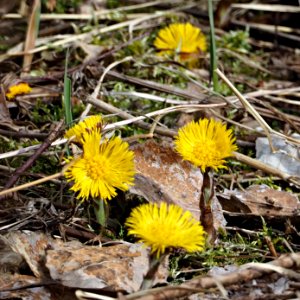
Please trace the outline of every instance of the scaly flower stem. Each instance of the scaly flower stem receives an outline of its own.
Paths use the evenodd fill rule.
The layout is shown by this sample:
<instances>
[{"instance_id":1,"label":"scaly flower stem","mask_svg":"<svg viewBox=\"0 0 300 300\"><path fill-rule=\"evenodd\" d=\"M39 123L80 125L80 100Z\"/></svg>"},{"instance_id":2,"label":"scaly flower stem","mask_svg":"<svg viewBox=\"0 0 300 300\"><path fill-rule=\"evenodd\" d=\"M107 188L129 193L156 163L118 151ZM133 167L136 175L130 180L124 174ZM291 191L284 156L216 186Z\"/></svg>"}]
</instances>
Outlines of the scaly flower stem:
<instances>
[{"instance_id":1,"label":"scaly flower stem","mask_svg":"<svg viewBox=\"0 0 300 300\"><path fill-rule=\"evenodd\" d=\"M156 253L150 255L149 260L150 261L149 265L149 269L147 273L144 277L143 281L141 285L140 290L144 290L149 289L153 286L153 283L155 279L155 276L159 267L160 263L163 261L167 254L167 252L158 257L157 258Z\"/></svg>"},{"instance_id":2,"label":"scaly flower stem","mask_svg":"<svg viewBox=\"0 0 300 300\"><path fill-rule=\"evenodd\" d=\"M210 245L213 243L216 237L216 231L213 225L212 202L212 200L214 196L214 187L213 174L208 170L206 170L203 174L203 183L200 194L200 199L199 203L200 211L200 221L204 229L207 233L207 241Z\"/></svg>"}]
</instances>

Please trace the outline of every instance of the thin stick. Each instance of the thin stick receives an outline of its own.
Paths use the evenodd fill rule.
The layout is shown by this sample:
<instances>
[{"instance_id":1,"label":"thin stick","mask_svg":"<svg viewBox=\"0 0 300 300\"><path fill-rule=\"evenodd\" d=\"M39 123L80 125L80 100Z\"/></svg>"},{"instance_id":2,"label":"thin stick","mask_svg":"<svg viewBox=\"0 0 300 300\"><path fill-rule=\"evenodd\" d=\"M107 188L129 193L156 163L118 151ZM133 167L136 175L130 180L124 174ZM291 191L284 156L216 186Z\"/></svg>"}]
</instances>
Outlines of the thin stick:
<instances>
[{"instance_id":1,"label":"thin stick","mask_svg":"<svg viewBox=\"0 0 300 300\"><path fill-rule=\"evenodd\" d=\"M63 120L57 124L57 125L46 140L42 143L35 153L24 163L21 167L17 168L13 175L5 185L5 189L7 189L13 186L16 182L22 173L26 171L28 168L32 166L32 165L41 154L50 146L52 142L56 139L60 132L60 130L63 124Z\"/></svg>"},{"instance_id":2,"label":"thin stick","mask_svg":"<svg viewBox=\"0 0 300 300\"><path fill-rule=\"evenodd\" d=\"M186 297L197 292L204 292L211 288L216 288L216 279L224 286L229 286L235 284L241 284L271 273L278 270L276 266L290 269L292 270L296 268L299 263L300 253L293 253L291 254L283 255L277 259L262 265L266 268L259 268L257 264L247 265L247 269L240 268L236 271L224 275L200 277L196 277L188 282L175 286L160 287L134 293L125 296L125 300L167 300L176 299L182 297ZM299 274L293 273L293 278L297 277L298 280ZM270 265L276 267L271 269Z\"/></svg>"},{"instance_id":3,"label":"thin stick","mask_svg":"<svg viewBox=\"0 0 300 300\"><path fill-rule=\"evenodd\" d=\"M157 5L160 4L165 4L170 3L172 4L181 2L181 0L166 0L168 1L161 0L157 0L155 1L150 1L150 2L133 5L130 5L112 9L102 9L97 11L93 11L93 13L91 14L46 14L41 14L41 20L92 20L96 18L96 19L102 16L107 17L107 15L118 12L125 12L129 10L131 11L139 9ZM20 14L13 13L8 14L3 15L4 20L5 19L20 19L24 18L24 16Z\"/></svg>"},{"instance_id":4,"label":"thin stick","mask_svg":"<svg viewBox=\"0 0 300 300\"><path fill-rule=\"evenodd\" d=\"M6 158L13 157L19 155L21 155L28 152L38 149L41 145L42 144L37 144L39 145L34 145L23 148L16 150L15 150L0 154L0 160ZM66 143L68 140L64 138L65 139L58 139L52 143L51 142L51 146L58 146Z\"/></svg>"},{"instance_id":5,"label":"thin stick","mask_svg":"<svg viewBox=\"0 0 300 300\"><path fill-rule=\"evenodd\" d=\"M270 146L273 152L275 152L275 150L273 146L271 138L271 134L275 134L299 146L300 142L300 141L294 138L287 136L276 131L271 128L260 115L250 103L246 99L235 87L223 73L218 69L216 71L217 73L220 77L228 86L231 89L241 102L247 111L252 114L253 118L254 117L264 130L269 141Z\"/></svg>"},{"instance_id":6,"label":"thin stick","mask_svg":"<svg viewBox=\"0 0 300 300\"><path fill-rule=\"evenodd\" d=\"M145 20L145 17L141 17L133 20L129 20L111 25L103 28L96 28L86 33L76 34L69 36L66 38L54 41L50 44L44 45L33 49L28 51L27 54L32 54L47 50L47 49L61 46L66 47L72 43L78 41L90 39L92 36L110 32L129 26L133 23L136 24ZM8 52L0 56L0 62L12 56L24 55L24 52L14 52L6 51ZM159 11L153 14L147 16L147 20L149 19L153 19L162 17L170 13L170 11L162 12Z\"/></svg>"},{"instance_id":7,"label":"thin stick","mask_svg":"<svg viewBox=\"0 0 300 300\"><path fill-rule=\"evenodd\" d=\"M134 117L131 115L121 110L120 111L125 114L120 116L126 120L121 121L114 123L106 125L105 128L111 130L143 120L159 115L164 115L169 113L181 111L185 111L192 112L210 108L224 107L227 103L221 103L217 104L206 104L184 105L180 105L159 110L148 113L143 116ZM0 154L0 160L6 158L11 157L25 153L36 149L40 147L40 145L33 145L28 147ZM116 109L117 108L102 101L102 103L98 103L102 100L97 99L93 99L89 97L88 101L94 105L100 107L109 111L112 107ZM159 130L165 130L161 134L168 136L174 136L170 134L174 131L166 128L156 128L155 132L159 133L158 129ZM66 139L58 139L50 145L52 146L56 146L64 144L69 140ZM148 129L152 126L150 126L144 129ZM127 117L124 115L127 114Z\"/></svg>"},{"instance_id":8,"label":"thin stick","mask_svg":"<svg viewBox=\"0 0 300 300\"><path fill-rule=\"evenodd\" d=\"M24 53L25 53L23 61L23 72L24 74L29 72L30 71L33 55L33 54L27 52L29 51L35 47L36 39L38 35L40 19L40 15L41 5L40 0L34 0L33 3L32 11L29 17L29 20L27 30L26 38L24 46Z\"/></svg>"},{"instance_id":9,"label":"thin stick","mask_svg":"<svg viewBox=\"0 0 300 300\"><path fill-rule=\"evenodd\" d=\"M245 3L236 3L231 5L232 8L236 8L253 10L266 11L276 12L295 13L300 13L300 7L288 5L276 5L272 4L272 5L267 4Z\"/></svg>"},{"instance_id":10,"label":"thin stick","mask_svg":"<svg viewBox=\"0 0 300 300\"><path fill-rule=\"evenodd\" d=\"M245 109L252 114L253 118L254 117L264 130L266 134L270 144L272 151L274 151L273 145L271 140L270 133L272 130L262 117L259 114L252 106L235 87L224 74L218 69L215 71L228 86L231 89L241 102Z\"/></svg>"},{"instance_id":11,"label":"thin stick","mask_svg":"<svg viewBox=\"0 0 300 300\"><path fill-rule=\"evenodd\" d=\"M8 189L4 190L0 192L0 197L8 194L11 193L37 185L48 181L54 179L58 178L62 176L63 176L63 172L59 172L37 180L18 186Z\"/></svg>"},{"instance_id":12,"label":"thin stick","mask_svg":"<svg viewBox=\"0 0 300 300\"><path fill-rule=\"evenodd\" d=\"M109 65L104 71L99 80L97 85L92 94L91 97L97 99L99 92L100 92L103 81L107 73L113 68L119 64L133 59L131 58L133 57L129 56L119 61L116 61ZM88 114L92 106L89 102L87 106L81 115L81 119L84 119Z\"/></svg>"},{"instance_id":13,"label":"thin stick","mask_svg":"<svg viewBox=\"0 0 300 300\"><path fill-rule=\"evenodd\" d=\"M298 186L300 186L300 177L294 177L278 169L268 165L256 159L254 159L250 157L237 152L233 152L234 157L239 161L247 164L266 173L276 176L280 177L281 179L289 181L294 184Z\"/></svg>"}]
</instances>

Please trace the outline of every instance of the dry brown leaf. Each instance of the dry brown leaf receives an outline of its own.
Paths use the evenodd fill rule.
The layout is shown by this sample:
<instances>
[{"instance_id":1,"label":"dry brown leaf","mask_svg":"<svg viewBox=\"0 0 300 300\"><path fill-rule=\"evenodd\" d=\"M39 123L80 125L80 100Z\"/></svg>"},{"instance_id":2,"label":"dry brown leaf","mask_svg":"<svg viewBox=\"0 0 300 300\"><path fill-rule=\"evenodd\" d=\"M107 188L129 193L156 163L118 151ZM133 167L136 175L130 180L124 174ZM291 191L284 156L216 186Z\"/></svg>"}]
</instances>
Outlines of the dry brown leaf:
<instances>
[{"instance_id":1,"label":"dry brown leaf","mask_svg":"<svg viewBox=\"0 0 300 300\"><path fill-rule=\"evenodd\" d=\"M11 232L5 236L6 240L15 252L21 254L32 271L35 276L39 278L49 279L49 272L52 279L67 287L100 289L104 288L114 291L121 291L132 292L138 290L149 267L149 251L140 244L131 244L129 243L103 247L97 246L86 246L77 241L67 242L56 240L49 236L43 233L26 231L22 232ZM167 259L159 268L154 284L159 283L165 283L168 275Z\"/></svg>"},{"instance_id":2,"label":"dry brown leaf","mask_svg":"<svg viewBox=\"0 0 300 300\"><path fill-rule=\"evenodd\" d=\"M252 185L244 191L235 190L231 191L227 190L221 198L220 200L223 208L224 209L231 212L251 213L263 216L279 216L283 215L288 216L292 216L299 213L300 209L300 204L298 198L294 195L288 192L275 190L271 188L266 185Z\"/></svg>"},{"instance_id":3,"label":"dry brown leaf","mask_svg":"<svg viewBox=\"0 0 300 300\"><path fill-rule=\"evenodd\" d=\"M19 254L14 252L11 248L7 242L5 238L0 235L0 273L3 272L5 273L8 272L14 273L18 271L21 266L23 262L23 257Z\"/></svg>"},{"instance_id":4,"label":"dry brown leaf","mask_svg":"<svg viewBox=\"0 0 300 300\"><path fill-rule=\"evenodd\" d=\"M46 265L49 270L52 279L60 281L64 286L80 288L102 289L103 288L115 291L125 291L130 293L138 290L142 282L143 278L149 267L149 252L140 244L119 244L105 247L77 245L76 246L65 243L53 250L48 250ZM165 283L168 275L168 270L165 262L160 267L157 274L155 283Z\"/></svg>"},{"instance_id":5,"label":"dry brown leaf","mask_svg":"<svg viewBox=\"0 0 300 300\"><path fill-rule=\"evenodd\" d=\"M47 277L48 272L44 265L45 259L45 250L49 248L54 248L56 244L63 242L50 237L43 233L27 231L19 232L21 231L9 232L5 237L8 243L13 250L15 252L19 254L23 257L33 273L37 277Z\"/></svg>"},{"instance_id":6,"label":"dry brown leaf","mask_svg":"<svg viewBox=\"0 0 300 300\"><path fill-rule=\"evenodd\" d=\"M164 141L159 144L152 139L142 144L135 145L132 149L135 154L135 165L137 170L137 174L135 180L135 184L129 191L133 193L142 196L150 202L159 202L163 201L181 206L183 209L191 211L198 221L200 217L199 200L203 177L199 169L192 166L189 162L183 161L178 154L174 152L168 141Z\"/></svg>"},{"instance_id":7,"label":"dry brown leaf","mask_svg":"<svg viewBox=\"0 0 300 300\"><path fill-rule=\"evenodd\" d=\"M150 202L159 202L163 201L181 206L184 209L190 211L198 221L200 217L199 200L203 177L199 169L192 166L189 162L183 161L181 157L175 152L168 141L158 143L153 140L150 140L144 143L131 147L135 154L135 165L137 170L137 174L135 178L135 184L129 191L133 193L142 196ZM224 227L226 222L223 216L221 207L217 199L213 197L212 204L212 210L214 217L214 226L217 231L220 227Z\"/></svg>"},{"instance_id":8,"label":"dry brown leaf","mask_svg":"<svg viewBox=\"0 0 300 300\"><path fill-rule=\"evenodd\" d=\"M88 44L84 42L80 41L77 41L76 44L79 47L84 51L86 55L83 61L83 63L84 63L96 58L98 55L104 51L105 47L98 45L94 45Z\"/></svg>"},{"instance_id":9,"label":"dry brown leaf","mask_svg":"<svg viewBox=\"0 0 300 300\"><path fill-rule=\"evenodd\" d=\"M5 95L4 90L1 86L0 91L0 122L7 123L11 124L12 122L7 105L5 98Z\"/></svg>"},{"instance_id":10,"label":"dry brown leaf","mask_svg":"<svg viewBox=\"0 0 300 300\"><path fill-rule=\"evenodd\" d=\"M39 285L40 280L33 276L26 275L14 274L7 273L5 274L0 274L0 299L9 299L44 300L49 300L56 299L51 296L52 293L45 287L39 286L30 288L31 285ZM26 289L22 289L22 287L27 287Z\"/></svg>"},{"instance_id":11,"label":"dry brown leaf","mask_svg":"<svg viewBox=\"0 0 300 300\"><path fill-rule=\"evenodd\" d=\"M5 94L8 89L9 86L14 84L14 82L17 82L17 79L15 74L13 73L8 73L1 79L0 92L0 122L1 124L14 126L13 123L12 119L11 119L8 107L8 103L5 98Z\"/></svg>"}]
</instances>

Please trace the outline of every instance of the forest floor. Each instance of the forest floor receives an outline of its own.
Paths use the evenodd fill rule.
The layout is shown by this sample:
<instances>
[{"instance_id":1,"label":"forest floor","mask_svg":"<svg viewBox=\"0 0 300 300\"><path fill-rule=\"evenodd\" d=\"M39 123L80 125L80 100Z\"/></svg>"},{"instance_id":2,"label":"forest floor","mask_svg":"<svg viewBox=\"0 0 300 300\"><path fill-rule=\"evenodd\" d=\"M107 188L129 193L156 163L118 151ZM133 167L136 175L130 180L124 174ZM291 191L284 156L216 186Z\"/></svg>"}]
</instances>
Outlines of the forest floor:
<instances>
[{"instance_id":1,"label":"forest floor","mask_svg":"<svg viewBox=\"0 0 300 300\"><path fill-rule=\"evenodd\" d=\"M207 1L140 1L33 0L29 1L0 1L0 83L0 299L221 299L300 299L300 188L300 85L300 9L298 1L268 1L250 2L219 1L214 8L215 38L217 59L216 82L212 83L212 48ZM202 220L198 202L207 184L208 173L183 160L174 148L174 139L179 129L190 122L208 118L223 122L234 137L237 148L226 161L226 167L215 169L211 185L212 217L204 250L191 253L172 247L158 269L152 288L138 290L149 267L149 249L137 243L137 239L129 234L125 223L132 210L141 204L167 202L190 212L194 218ZM80 145L64 138L65 131L86 116L101 115L104 139L120 136L134 154L135 183L105 203L110 208L104 227L94 200L81 201L64 175L68 156L82 156ZM174 49L169 35L170 51L159 50L156 42L161 30L171 25L188 23L200 29L206 46L191 53L179 50L192 48L192 37L183 35Z\"/></svg>"}]
</instances>

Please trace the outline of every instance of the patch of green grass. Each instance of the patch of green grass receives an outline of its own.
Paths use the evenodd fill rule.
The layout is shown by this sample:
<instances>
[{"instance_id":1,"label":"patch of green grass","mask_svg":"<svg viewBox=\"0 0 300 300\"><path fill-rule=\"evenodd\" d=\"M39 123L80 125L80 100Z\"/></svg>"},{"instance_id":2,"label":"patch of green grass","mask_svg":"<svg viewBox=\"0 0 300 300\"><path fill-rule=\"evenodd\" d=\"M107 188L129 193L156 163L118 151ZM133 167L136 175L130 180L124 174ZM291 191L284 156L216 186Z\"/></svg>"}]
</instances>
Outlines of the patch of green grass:
<instances>
[{"instance_id":1,"label":"patch of green grass","mask_svg":"<svg viewBox=\"0 0 300 300\"><path fill-rule=\"evenodd\" d=\"M9 47L8 45L2 44L2 42L5 42L8 38L6 36L2 35L0 35L0 51L5 51L10 48Z\"/></svg>"},{"instance_id":2,"label":"patch of green grass","mask_svg":"<svg viewBox=\"0 0 300 300\"><path fill-rule=\"evenodd\" d=\"M269 238L272 242L278 254L289 252L284 242L285 234L267 225L267 224L262 217L262 227L257 229L250 234L252 235L237 232L233 234L224 234L219 236L219 241L217 245L212 247L207 247L204 251L192 254L186 254L174 253L170 258L170 277L171 281L180 282L191 278L196 275L206 274L212 267L218 267L223 268L229 265L239 266L251 262L258 262L262 263L271 260L271 254L266 241L265 237Z\"/></svg>"},{"instance_id":3,"label":"patch of green grass","mask_svg":"<svg viewBox=\"0 0 300 300\"><path fill-rule=\"evenodd\" d=\"M107 0L106 3L107 7L110 9L118 8L120 5L120 1L118 0Z\"/></svg>"},{"instance_id":4,"label":"patch of green grass","mask_svg":"<svg viewBox=\"0 0 300 300\"><path fill-rule=\"evenodd\" d=\"M133 56L139 58L143 56L148 50L149 52L149 38L147 37L145 37L140 40L137 40L125 48L124 49L124 56Z\"/></svg>"},{"instance_id":5,"label":"patch of green grass","mask_svg":"<svg viewBox=\"0 0 300 300\"><path fill-rule=\"evenodd\" d=\"M4 153L10 151L12 151L18 148L18 142L12 139L1 136L0 137L0 153Z\"/></svg>"},{"instance_id":6,"label":"patch of green grass","mask_svg":"<svg viewBox=\"0 0 300 300\"><path fill-rule=\"evenodd\" d=\"M60 164L57 157L53 156L45 156L41 155L32 167L31 170L32 173L43 173L48 175L53 174L61 170Z\"/></svg>"},{"instance_id":7,"label":"patch of green grass","mask_svg":"<svg viewBox=\"0 0 300 300\"><path fill-rule=\"evenodd\" d=\"M274 182L274 181L271 177L265 178L260 178L258 175L258 178L251 184L258 185L266 185L273 189L277 190L281 190L281 186L280 186Z\"/></svg>"},{"instance_id":8,"label":"patch of green grass","mask_svg":"<svg viewBox=\"0 0 300 300\"><path fill-rule=\"evenodd\" d=\"M243 30L239 30L235 31L230 31L224 34L221 39L218 43L218 47L225 48L242 53L247 53L251 50L251 46L249 42L249 32L248 30L242 31Z\"/></svg>"},{"instance_id":9,"label":"patch of green grass","mask_svg":"<svg viewBox=\"0 0 300 300\"><path fill-rule=\"evenodd\" d=\"M58 121L62 119L64 116L64 111L61 105L57 105L57 103L44 103L42 100L38 99L31 111L29 116L34 123L39 126L48 122Z\"/></svg>"}]
</instances>

